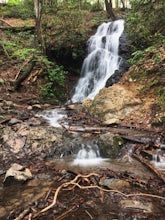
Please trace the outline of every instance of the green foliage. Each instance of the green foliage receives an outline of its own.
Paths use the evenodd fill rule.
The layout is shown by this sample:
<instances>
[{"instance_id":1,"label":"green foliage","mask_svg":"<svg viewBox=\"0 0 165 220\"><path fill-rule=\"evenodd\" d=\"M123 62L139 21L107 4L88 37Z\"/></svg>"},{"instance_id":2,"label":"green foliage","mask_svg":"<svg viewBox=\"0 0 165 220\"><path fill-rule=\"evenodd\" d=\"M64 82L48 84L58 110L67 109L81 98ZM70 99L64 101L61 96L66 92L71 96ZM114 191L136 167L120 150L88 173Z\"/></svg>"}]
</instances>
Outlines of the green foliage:
<instances>
[{"instance_id":1,"label":"green foliage","mask_svg":"<svg viewBox=\"0 0 165 220\"><path fill-rule=\"evenodd\" d=\"M47 79L47 83L43 86L42 85L41 92L41 96L44 98L54 98L60 100L66 99L65 98L64 92L65 92L64 88L65 84L65 80L67 73L64 69L64 67L62 66L56 66L55 68L50 70L46 78Z\"/></svg>"},{"instance_id":2,"label":"green foliage","mask_svg":"<svg viewBox=\"0 0 165 220\"><path fill-rule=\"evenodd\" d=\"M5 40L0 40L0 44L4 45L5 49L9 52L7 53L13 53L11 52L15 51L16 47L16 44L13 42Z\"/></svg>"},{"instance_id":3,"label":"green foliage","mask_svg":"<svg viewBox=\"0 0 165 220\"><path fill-rule=\"evenodd\" d=\"M157 45L158 47L157 43L156 45L152 46L149 47L144 50L138 50L132 53L132 57L129 60L130 63L132 64L136 64L138 61L138 63L142 63L144 62L144 58L148 55L152 56L152 60L153 59L155 63L159 63L161 60L160 55L157 49Z\"/></svg>"},{"instance_id":4,"label":"green foliage","mask_svg":"<svg viewBox=\"0 0 165 220\"><path fill-rule=\"evenodd\" d=\"M99 3L101 2L97 2L93 4L92 3L91 10L94 11L98 11L103 10L104 7L103 4Z\"/></svg>"},{"instance_id":5,"label":"green foliage","mask_svg":"<svg viewBox=\"0 0 165 220\"><path fill-rule=\"evenodd\" d=\"M51 82L55 82L54 81L58 83L59 85L64 86L65 78L66 75L66 71L65 71L63 66L58 66L54 69L52 69L49 73L48 78Z\"/></svg>"},{"instance_id":6,"label":"green foliage","mask_svg":"<svg viewBox=\"0 0 165 220\"><path fill-rule=\"evenodd\" d=\"M8 0L8 5L13 5L11 6L16 5L18 5L22 2L19 0Z\"/></svg>"},{"instance_id":7,"label":"green foliage","mask_svg":"<svg viewBox=\"0 0 165 220\"><path fill-rule=\"evenodd\" d=\"M21 48L23 49L18 49L13 52L12 57L13 58L17 58L17 60L21 60L24 61L29 57L36 54L37 52L38 51L34 48Z\"/></svg>"},{"instance_id":8,"label":"green foliage","mask_svg":"<svg viewBox=\"0 0 165 220\"><path fill-rule=\"evenodd\" d=\"M134 51L139 49L142 50L150 46L154 43L159 41L159 39L158 35L161 34L162 36L165 34L164 29L165 24L164 13L164 0L156 0L158 1L152 0L131 0L130 2L132 7L129 15L127 19L127 26L129 38L131 39L133 45L135 46Z\"/></svg>"},{"instance_id":9,"label":"green foliage","mask_svg":"<svg viewBox=\"0 0 165 220\"><path fill-rule=\"evenodd\" d=\"M113 147L112 145L113 155L116 157L119 153L119 149L120 151L121 147L123 144L124 143L122 138L119 136L114 136L113 139Z\"/></svg>"},{"instance_id":10,"label":"green foliage","mask_svg":"<svg viewBox=\"0 0 165 220\"><path fill-rule=\"evenodd\" d=\"M10 58L14 58L15 59L19 62L24 61L29 59L29 57L33 57L32 56L38 60L42 57L42 56L41 52L34 47L34 36L28 31L20 32L16 34L11 33L13 32L8 31L7 33L6 31L6 37L4 40L0 40L0 44L3 44Z\"/></svg>"},{"instance_id":11,"label":"green foliage","mask_svg":"<svg viewBox=\"0 0 165 220\"><path fill-rule=\"evenodd\" d=\"M34 4L33 0L19 1L21 0L9 0L8 4L1 9L2 10L1 13L2 13L4 17L21 18L23 19L32 18L34 17Z\"/></svg>"}]
</instances>

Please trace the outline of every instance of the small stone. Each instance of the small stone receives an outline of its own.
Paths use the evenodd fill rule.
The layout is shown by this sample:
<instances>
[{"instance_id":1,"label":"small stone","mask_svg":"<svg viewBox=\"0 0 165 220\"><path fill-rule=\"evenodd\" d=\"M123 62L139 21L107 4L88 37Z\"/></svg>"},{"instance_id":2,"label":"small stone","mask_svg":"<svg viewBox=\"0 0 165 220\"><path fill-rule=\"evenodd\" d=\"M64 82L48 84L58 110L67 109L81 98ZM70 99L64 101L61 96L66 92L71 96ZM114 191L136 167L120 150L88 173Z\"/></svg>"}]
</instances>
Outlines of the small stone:
<instances>
[{"instance_id":1,"label":"small stone","mask_svg":"<svg viewBox=\"0 0 165 220\"><path fill-rule=\"evenodd\" d=\"M115 189L128 188L130 187L130 185L127 181L118 179L110 178L112 179L107 178L104 180L100 181L100 185L106 186L111 189Z\"/></svg>"},{"instance_id":2,"label":"small stone","mask_svg":"<svg viewBox=\"0 0 165 220\"><path fill-rule=\"evenodd\" d=\"M32 106L28 106L27 109L28 110L32 110L34 108Z\"/></svg>"},{"instance_id":3,"label":"small stone","mask_svg":"<svg viewBox=\"0 0 165 220\"><path fill-rule=\"evenodd\" d=\"M120 120L116 118L111 118L113 119L109 119L105 121L103 121L103 123L104 125L117 124L121 121Z\"/></svg>"},{"instance_id":4,"label":"small stone","mask_svg":"<svg viewBox=\"0 0 165 220\"><path fill-rule=\"evenodd\" d=\"M14 125L15 124L23 122L22 121L16 118L12 118L9 122L10 125Z\"/></svg>"},{"instance_id":5,"label":"small stone","mask_svg":"<svg viewBox=\"0 0 165 220\"><path fill-rule=\"evenodd\" d=\"M32 179L32 175L29 169L28 168L24 168L22 165L15 163L7 170L4 180L4 185L7 186L21 182L24 182L30 179Z\"/></svg>"},{"instance_id":6,"label":"small stone","mask_svg":"<svg viewBox=\"0 0 165 220\"><path fill-rule=\"evenodd\" d=\"M153 207L152 203L148 202L143 203L143 202L136 200L121 200L120 203L121 208L126 209L136 209L143 210L145 212L151 213L153 209Z\"/></svg>"}]
</instances>

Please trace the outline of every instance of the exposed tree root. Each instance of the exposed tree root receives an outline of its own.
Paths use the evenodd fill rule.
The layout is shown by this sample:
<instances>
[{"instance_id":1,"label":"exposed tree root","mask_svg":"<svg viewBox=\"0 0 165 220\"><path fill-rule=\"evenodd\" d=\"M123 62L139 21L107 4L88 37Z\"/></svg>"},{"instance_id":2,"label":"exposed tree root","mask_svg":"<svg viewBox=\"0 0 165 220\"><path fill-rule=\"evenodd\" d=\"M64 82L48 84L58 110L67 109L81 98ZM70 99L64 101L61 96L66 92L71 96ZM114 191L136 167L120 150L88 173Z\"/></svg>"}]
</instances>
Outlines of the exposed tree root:
<instances>
[{"instance_id":1,"label":"exposed tree root","mask_svg":"<svg viewBox=\"0 0 165 220\"><path fill-rule=\"evenodd\" d=\"M160 196L151 194L142 193L130 194L126 194L118 190L109 189L105 189L97 185L90 185L84 186L85 185L80 185L80 177L82 181L84 180L89 184L90 184L90 180L88 178L92 176L99 177L100 175L96 173L91 173L87 175L83 175L79 174L72 180L68 182L64 183L57 188L54 195L52 203L48 206L43 209L39 212L35 214L34 214L33 218L35 218L39 216L40 214L45 212L52 208L57 202L57 198L59 194L59 193L63 188L67 190L70 190L77 186L80 189L98 189L101 191L99 192L115 193L119 194L124 197L135 197L137 196L150 197L165 200L165 197ZM57 218L57 219L61 219L65 216L70 212L76 208L75 206L70 209ZM91 183L93 184L93 182Z\"/></svg>"}]
</instances>

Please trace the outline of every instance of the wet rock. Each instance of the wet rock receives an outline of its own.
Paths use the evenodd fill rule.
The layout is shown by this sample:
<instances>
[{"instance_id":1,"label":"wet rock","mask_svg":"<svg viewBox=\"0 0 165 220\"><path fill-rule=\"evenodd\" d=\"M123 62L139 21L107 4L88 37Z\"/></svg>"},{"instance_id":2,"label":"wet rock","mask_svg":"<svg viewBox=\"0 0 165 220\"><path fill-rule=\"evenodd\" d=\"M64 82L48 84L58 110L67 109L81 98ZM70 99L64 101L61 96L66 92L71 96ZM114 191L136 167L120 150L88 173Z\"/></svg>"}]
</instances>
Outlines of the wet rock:
<instances>
[{"instance_id":1,"label":"wet rock","mask_svg":"<svg viewBox=\"0 0 165 220\"><path fill-rule=\"evenodd\" d=\"M32 175L29 169L22 166L22 165L15 163L7 170L4 181L4 185L7 186L18 183L19 182L24 182L30 179L32 179Z\"/></svg>"},{"instance_id":2,"label":"wet rock","mask_svg":"<svg viewBox=\"0 0 165 220\"><path fill-rule=\"evenodd\" d=\"M34 126L29 126L30 122L26 122L28 123L13 126L15 127L5 126L2 130L2 135L1 133L2 141L2 147L0 152L0 156L5 160L5 157L8 161L10 157L12 162L13 161L12 157L16 158L20 158L18 159L24 158L29 159L38 156L42 157L53 156L54 154L60 156L61 154L61 148L63 147L62 138L62 131L59 129L53 128L51 127L38 125ZM40 120L36 119L36 120L40 122Z\"/></svg>"},{"instance_id":3,"label":"wet rock","mask_svg":"<svg viewBox=\"0 0 165 220\"><path fill-rule=\"evenodd\" d=\"M145 201L145 203L141 201L135 200L121 200L120 203L121 208L126 209L137 209L145 211L143 212L151 213L153 211L153 207L152 203L148 202Z\"/></svg>"},{"instance_id":4,"label":"wet rock","mask_svg":"<svg viewBox=\"0 0 165 220\"><path fill-rule=\"evenodd\" d=\"M134 111L138 109L141 103L141 100L136 98L135 95L136 92L133 93L133 92L127 89L123 86L118 84L115 84L111 87L102 89L96 96L92 102L90 106L85 106L88 110L90 114L97 117L102 120L103 123L107 125L112 124L117 124L121 122L124 118ZM84 102L83 105L84 107Z\"/></svg>"},{"instance_id":5,"label":"wet rock","mask_svg":"<svg viewBox=\"0 0 165 220\"><path fill-rule=\"evenodd\" d=\"M22 121L16 118L12 118L9 122L10 125L14 125L15 124L23 122Z\"/></svg>"},{"instance_id":6,"label":"wet rock","mask_svg":"<svg viewBox=\"0 0 165 220\"><path fill-rule=\"evenodd\" d=\"M12 139L12 136L6 135L3 136L4 141L6 141L6 143L10 148L10 149L13 153L17 153L24 147L25 143L25 139L17 137L14 137L14 135Z\"/></svg>"},{"instance_id":7,"label":"wet rock","mask_svg":"<svg viewBox=\"0 0 165 220\"><path fill-rule=\"evenodd\" d=\"M37 118L33 117L28 120L28 124L31 126L37 126L41 125L41 120L40 120Z\"/></svg>"},{"instance_id":8,"label":"wet rock","mask_svg":"<svg viewBox=\"0 0 165 220\"><path fill-rule=\"evenodd\" d=\"M103 186L106 186L111 189L119 189L126 188L130 188L130 185L127 181L118 179L110 178L112 179L107 178L101 181L100 182L99 184Z\"/></svg>"},{"instance_id":9,"label":"wet rock","mask_svg":"<svg viewBox=\"0 0 165 220\"><path fill-rule=\"evenodd\" d=\"M106 87L112 86L114 84L118 82L119 82L119 81L125 72L129 70L130 65L127 60L130 58L130 47L128 42L126 38L126 34L124 33L123 33L120 38L119 41L119 54L121 58L120 61L119 66L119 70L116 70L112 76L108 79L106 83Z\"/></svg>"},{"instance_id":10,"label":"wet rock","mask_svg":"<svg viewBox=\"0 0 165 220\"><path fill-rule=\"evenodd\" d=\"M66 106L67 110L81 110L82 109L82 105L77 103L73 103L75 104L69 104Z\"/></svg>"},{"instance_id":11,"label":"wet rock","mask_svg":"<svg viewBox=\"0 0 165 220\"><path fill-rule=\"evenodd\" d=\"M122 138L118 135L113 134L109 132L108 133L102 134L100 135L98 140L98 144L100 151L101 156L104 157L108 157L112 158L116 157L119 153L119 151L121 148L124 142Z\"/></svg>"}]
</instances>

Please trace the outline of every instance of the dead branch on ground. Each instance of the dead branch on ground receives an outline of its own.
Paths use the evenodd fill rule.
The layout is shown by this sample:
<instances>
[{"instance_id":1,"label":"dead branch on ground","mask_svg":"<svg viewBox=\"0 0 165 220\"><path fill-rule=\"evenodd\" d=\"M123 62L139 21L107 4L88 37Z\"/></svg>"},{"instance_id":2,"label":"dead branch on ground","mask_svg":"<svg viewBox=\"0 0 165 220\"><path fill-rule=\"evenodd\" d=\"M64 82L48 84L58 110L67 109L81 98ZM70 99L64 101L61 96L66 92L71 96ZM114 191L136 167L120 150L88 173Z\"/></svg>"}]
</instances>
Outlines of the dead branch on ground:
<instances>
[{"instance_id":1,"label":"dead branch on ground","mask_svg":"<svg viewBox=\"0 0 165 220\"><path fill-rule=\"evenodd\" d=\"M34 68L36 61L32 60L34 59L32 57L27 64L28 65L28 69L23 73L22 73L20 77L18 77L16 81L14 83L14 88L15 90L19 90L20 87L22 82L26 79L27 79L27 78L31 73ZM24 68L21 68L20 72L21 74L21 70Z\"/></svg>"},{"instance_id":2,"label":"dead branch on ground","mask_svg":"<svg viewBox=\"0 0 165 220\"><path fill-rule=\"evenodd\" d=\"M22 69L32 60L32 56L30 57L28 57L30 58L26 60L22 65L15 77L14 81L16 81L19 76Z\"/></svg>"},{"instance_id":3,"label":"dead branch on ground","mask_svg":"<svg viewBox=\"0 0 165 220\"><path fill-rule=\"evenodd\" d=\"M0 17L0 21L5 24L12 28L14 27L10 24L10 23L5 20L1 18Z\"/></svg>"},{"instance_id":4,"label":"dead branch on ground","mask_svg":"<svg viewBox=\"0 0 165 220\"><path fill-rule=\"evenodd\" d=\"M156 169L149 163L147 163L144 159L140 157L136 154L133 154L132 156L144 165L148 168L155 174L156 174L157 177L162 181L164 182L162 183L165 183L165 179L164 176L162 176L160 172Z\"/></svg>"}]
</instances>

